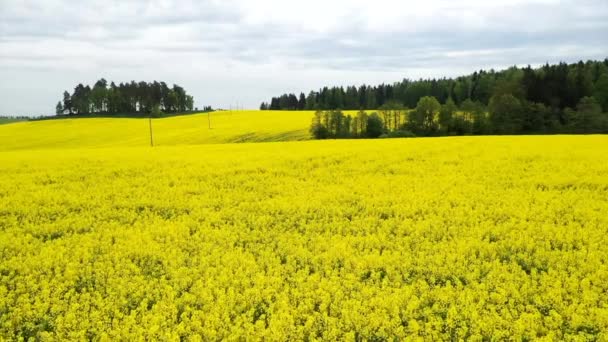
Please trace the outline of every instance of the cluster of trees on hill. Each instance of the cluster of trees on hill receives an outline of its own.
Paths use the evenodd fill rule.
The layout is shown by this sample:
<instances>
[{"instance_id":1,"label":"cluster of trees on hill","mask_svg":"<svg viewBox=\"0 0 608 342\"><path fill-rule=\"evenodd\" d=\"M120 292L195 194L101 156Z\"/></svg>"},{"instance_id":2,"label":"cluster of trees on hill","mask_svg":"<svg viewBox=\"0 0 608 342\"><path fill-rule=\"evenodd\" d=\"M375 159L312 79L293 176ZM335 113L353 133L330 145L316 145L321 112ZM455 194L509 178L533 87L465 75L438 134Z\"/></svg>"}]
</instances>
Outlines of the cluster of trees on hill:
<instances>
[{"instance_id":1,"label":"cluster of trees on hill","mask_svg":"<svg viewBox=\"0 0 608 342\"><path fill-rule=\"evenodd\" d=\"M521 103L527 102L541 104L553 111L563 111L567 108L575 108L583 97L594 97L604 111L608 111L608 58L603 61L591 61L572 64L561 63L554 65L547 64L537 69L533 69L529 66L524 68L513 67L502 71L484 70L465 76L454 78L405 80L391 84L383 84L376 86L325 87L317 91L312 91L307 95L284 94L273 98L269 103L261 103L261 109L280 110L328 110L343 109L347 110L370 109L377 109L388 103L399 103L408 109L416 107L420 99L426 96L432 96L442 103L446 103L450 99L459 107L467 100L488 106L493 97L509 93Z\"/></svg>"},{"instance_id":2,"label":"cluster of trees on hill","mask_svg":"<svg viewBox=\"0 0 608 342\"><path fill-rule=\"evenodd\" d=\"M310 130L316 139L335 138L360 138L426 136L457 135L519 134L568 133L608 133L608 113L603 113L601 106L595 98L589 96L581 98L574 109L568 108L562 111L555 111L541 103L522 101L512 94L505 93L492 96L487 107L481 102L467 99L459 106L449 97L442 106L436 97L430 96L422 97L412 111L397 102L387 102L376 111L370 114L362 109L354 116L346 115L340 110L316 111Z\"/></svg>"},{"instance_id":3,"label":"cluster of trees on hill","mask_svg":"<svg viewBox=\"0 0 608 342\"><path fill-rule=\"evenodd\" d=\"M121 83L117 86L113 81L108 85L107 81L102 78L96 82L92 88L88 85L78 84L71 95L67 90L63 95L63 100L56 103L56 115L68 114L72 115L87 114L143 114L164 112L169 113L192 111L194 101L192 96L188 95L183 88L175 84L170 89L165 82L139 82Z\"/></svg>"}]
</instances>

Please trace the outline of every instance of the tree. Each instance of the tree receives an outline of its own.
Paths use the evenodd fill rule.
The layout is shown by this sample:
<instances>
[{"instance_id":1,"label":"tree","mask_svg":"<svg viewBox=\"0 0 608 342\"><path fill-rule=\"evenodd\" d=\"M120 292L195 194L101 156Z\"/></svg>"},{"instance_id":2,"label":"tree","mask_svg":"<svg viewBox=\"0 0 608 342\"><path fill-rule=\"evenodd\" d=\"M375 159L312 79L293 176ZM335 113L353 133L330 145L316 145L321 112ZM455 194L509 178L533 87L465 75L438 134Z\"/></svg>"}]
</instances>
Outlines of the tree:
<instances>
[{"instance_id":1,"label":"tree","mask_svg":"<svg viewBox=\"0 0 608 342\"><path fill-rule=\"evenodd\" d=\"M577 117L577 112L573 109L569 107L567 107L561 112L560 119L560 123L563 127L562 132L575 132L574 129L574 124L572 124L576 121Z\"/></svg>"},{"instance_id":2,"label":"tree","mask_svg":"<svg viewBox=\"0 0 608 342\"><path fill-rule=\"evenodd\" d=\"M520 133L522 126L522 106L519 100L510 94L494 95L490 100L489 108L490 110L490 120L495 133L500 134L515 134Z\"/></svg>"},{"instance_id":3,"label":"tree","mask_svg":"<svg viewBox=\"0 0 608 342\"><path fill-rule=\"evenodd\" d=\"M152 107L150 114L150 117L154 118L158 118L162 117L163 114L160 108L160 105L156 104Z\"/></svg>"},{"instance_id":4,"label":"tree","mask_svg":"<svg viewBox=\"0 0 608 342\"><path fill-rule=\"evenodd\" d=\"M541 76L539 75L528 65L527 67L523 69L523 73L521 82L525 95L525 99L532 102L537 102L542 101L542 89L539 87L542 82Z\"/></svg>"},{"instance_id":5,"label":"tree","mask_svg":"<svg viewBox=\"0 0 608 342\"><path fill-rule=\"evenodd\" d=\"M64 111L66 110L71 114L73 113L72 108L72 104L71 97L68 91L64 91L63 98L63 107Z\"/></svg>"},{"instance_id":6,"label":"tree","mask_svg":"<svg viewBox=\"0 0 608 342\"><path fill-rule=\"evenodd\" d=\"M359 110L357 114L353 119L353 121L351 127L351 131L353 136L357 137L361 137L365 135L367 130L367 125L368 117L367 113L363 110Z\"/></svg>"},{"instance_id":7,"label":"tree","mask_svg":"<svg viewBox=\"0 0 608 342\"><path fill-rule=\"evenodd\" d=\"M377 104L375 95L374 94L374 89L369 87L368 86L366 93L366 102L367 106L364 108L371 109L377 108Z\"/></svg>"},{"instance_id":8,"label":"tree","mask_svg":"<svg viewBox=\"0 0 608 342\"><path fill-rule=\"evenodd\" d=\"M525 133L536 133L545 132L546 122L550 120L549 115L549 111L545 105L541 103L529 102L525 102L523 106L523 114L522 131ZM552 122L547 122L547 125L552 125Z\"/></svg>"},{"instance_id":9,"label":"tree","mask_svg":"<svg viewBox=\"0 0 608 342\"><path fill-rule=\"evenodd\" d=\"M311 91L308 95L306 99L306 103L305 108L307 110L319 109L317 107L317 101L318 93Z\"/></svg>"},{"instance_id":10,"label":"tree","mask_svg":"<svg viewBox=\"0 0 608 342\"><path fill-rule=\"evenodd\" d=\"M173 99L169 99L169 94L170 96L171 90L167 85L166 83L161 81L160 84L160 98L161 96L160 102L161 108L166 112L172 111L170 109L170 104L169 102Z\"/></svg>"},{"instance_id":11,"label":"tree","mask_svg":"<svg viewBox=\"0 0 608 342\"><path fill-rule=\"evenodd\" d=\"M270 110L276 110L280 109L279 102L278 98L274 97L271 100L269 107Z\"/></svg>"},{"instance_id":12,"label":"tree","mask_svg":"<svg viewBox=\"0 0 608 342\"><path fill-rule=\"evenodd\" d=\"M328 137L328 133L326 128L323 124L323 113L320 111L316 111L313 117L309 131L313 136L316 139L325 139Z\"/></svg>"},{"instance_id":13,"label":"tree","mask_svg":"<svg viewBox=\"0 0 608 342\"><path fill-rule=\"evenodd\" d=\"M445 134L449 133L452 127L453 123L453 119L458 109L452 98L448 98L446 102L441 108L438 119L439 129L441 133Z\"/></svg>"},{"instance_id":14,"label":"tree","mask_svg":"<svg viewBox=\"0 0 608 342\"><path fill-rule=\"evenodd\" d=\"M526 91L523 82L524 71L519 69L515 67L512 67L499 74L496 74L496 80L493 85L492 96L510 94L520 100L525 100L526 96Z\"/></svg>"},{"instance_id":15,"label":"tree","mask_svg":"<svg viewBox=\"0 0 608 342\"><path fill-rule=\"evenodd\" d=\"M591 72L581 60L580 62L568 69L567 78L567 95L568 105L578 105L578 102L584 97L593 95L593 82Z\"/></svg>"},{"instance_id":16,"label":"tree","mask_svg":"<svg viewBox=\"0 0 608 342\"><path fill-rule=\"evenodd\" d=\"M56 106L56 115L60 115L63 114L63 106L61 102L62 101L59 101Z\"/></svg>"},{"instance_id":17,"label":"tree","mask_svg":"<svg viewBox=\"0 0 608 342\"><path fill-rule=\"evenodd\" d=\"M458 79L455 83L453 90L453 95L456 102L456 103L460 104L464 101L469 98L469 83L468 79L464 78L460 79Z\"/></svg>"},{"instance_id":18,"label":"tree","mask_svg":"<svg viewBox=\"0 0 608 342\"><path fill-rule=\"evenodd\" d=\"M89 113L91 108L90 103L90 95L91 89L87 84L86 88L81 82L75 88L73 93L71 97L71 103L73 111L78 114L82 114Z\"/></svg>"},{"instance_id":19,"label":"tree","mask_svg":"<svg viewBox=\"0 0 608 342\"><path fill-rule=\"evenodd\" d=\"M287 106L284 108L281 109L285 109L292 110L296 110L299 108L299 104L298 99L295 94L289 94L287 101Z\"/></svg>"},{"instance_id":20,"label":"tree","mask_svg":"<svg viewBox=\"0 0 608 342\"><path fill-rule=\"evenodd\" d=\"M573 108L583 96L594 96L602 103L594 90L601 75L608 72L605 61L591 61L586 63L580 62L573 64L560 63L556 65L546 65L538 69L512 67L501 71L487 70L480 70L469 75L453 78L411 80L407 79L391 84L382 84L375 86L362 85L358 88L354 86L340 87L324 87L315 93L315 104L309 103L310 96L306 97L306 108L333 109L341 108L350 109L360 108L375 109L390 101L397 101L404 104L407 108L413 108L423 96L433 96L441 103L445 103L450 96L458 106L468 99L487 105L492 96L511 94L522 102L529 101L543 104L548 107L556 107L562 109L568 106ZM284 94L286 99L289 94Z\"/></svg>"},{"instance_id":21,"label":"tree","mask_svg":"<svg viewBox=\"0 0 608 342\"><path fill-rule=\"evenodd\" d=\"M187 94L183 87L175 85L170 89L165 82L139 82L121 83L117 86L113 81L108 88L108 82L102 78L95 83L92 89L89 85L77 84L72 95L65 91L63 97L63 112L67 111L71 114L100 113L116 114L121 113L150 113L157 106L163 112L192 111L194 104L193 96Z\"/></svg>"},{"instance_id":22,"label":"tree","mask_svg":"<svg viewBox=\"0 0 608 342\"><path fill-rule=\"evenodd\" d=\"M300 93L300 94L297 107L298 110L304 110L306 107L306 98L304 93Z\"/></svg>"},{"instance_id":23,"label":"tree","mask_svg":"<svg viewBox=\"0 0 608 342\"><path fill-rule=\"evenodd\" d=\"M373 113L367 117L366 130L366 136L370 138L376 138L383 134L384 129L382 120L378 114L374 112L375 113Z\"/></svg>"},{"instance_id":24,"label":"tree","mask_svg":"<svg viewBox=\"0 0 608 342\"><path fill-rule=\"evenodd\" d=\"M347 138L351 137L351 133L352 117L349 115L344 115L342 118L342 123L340 127L340 131L338 132L337 137L342 138Z\"/></svg>"},{"instance_id":25,"label":"tree","mask_svg":"<svg viewBox=\"0 0 608 342\"><path fill-rule=\"evenodd\" d=\"M326 126L328 130L331 137L341 137L345 131L344 127L344 114L339 110L333 110L328 112Z\"/></svg>"},{"instance_id":26,"label":"tree","mask_svg":"<svg viewBox=\"0 0 608 342\"><path fill-rule=\"evenodd\" d=\"M492 91L494 87L495 80L495 76L493 72L489 73L485 71L480 71L474 79L472 88L471 93L470 99L479 101L483 103L488 103L488 99L492 96Z\"/></svg>"},{"instance_id":27,"label":"tree","mask_svg":"<svg viewBox=\"0 0 608 342\"><path fill-rule=\"evenodd\" d=\"M410 112L410 122L409 122L411 130L416 133L421 133L429 135L435 133L438 128L439 113L442 107L435 97L429 96L425 96L419 100L415 110Z\"/></svg>"},{"instance_id":28,"label":"tree","mask_svg":"<svg viewBox=\"0 0 608 342\"><path fill-rule=\"evenodd\" d=\"M150 100L150 105L152 108L154 111L154 107L158 106L160 110L160 108L162 103L162 87L160 83L156 81L152 82L154 83L149 84L148 88L149 94L148 96Z\"/></svg>"},{"instance_id":29,"label":"tree","mask_svg":"<svg viewBox=\"0 0 608 342\"><path fill-rule=\"evenodd\" d=\"M194 102L193 96L189 95L186 95L185 106L186 111L191 111L193 110Z\"/></svg>"},{"instance_id":30,"label":"tree","mask_svg":"<svg viewBox=\"0 0 608 342\"><path fill-rule=\"evenodd\" d=\"M118 88L114 82L111 82L110 86L107 92L107 107L108 113L118 113L120 110L121 104L123 100L122 100L120 92Z\"/></svg>"},{"instance_id":31,"label":"tree","mask_svg":"<svg viewBox=\"0 0 608 342\"><path fill-rule=\"evenodd\" d=\"M316 138L314 139L326 139L329 137L329 133L326 127L321 124L312 124L310 130L311 134Z\"/></svg>"},{"instance_id":32,"label":"tree","mask_svg":"<svg viewBox=\"0 0 608 342\"><path fill-rule=\"evenodd\" d=\"M166 111L171 112L175 112L179 111L179 104L178 106L179 101L178 97L176 93L173 89L170 89L166 97L166 106L165 104Z\"/></svg>"},{"instance_id":33,"label":"tree","mask_svg":"<svg viewBox=\"0 0 608 342\"><path fill-rule=\"evenodd\" d=\"M176 100L176 107L177 107L176 111L181 112L188 110L187 106L188 106L186 93L184 89L176 84L174 84L173 87L173 91L175 95Z\"/></svg>"},{"instance_id":34,"label":"tree","mask_svg":"<svg viewBox=\"0 0 608 342\"><path fill-rule=\"evenodd\" d=\"M394 131L399 130L402 124L402 117L404 114L403 105L397 101L391 100L385 103L379 107L379 113L383 119L385 128L388 131Z\"/></svg>"},{"instance_id":35,"label":"tree","mask_svg":"<svg viewBox=\"0 0 608 342\"><path fill-rule=\"evenodd\" d=\"M108 97L107 90L107 81L103 78L96 82L90 94L90 100L92 107L92 112L97 112L97 113L105 111L107 108Z\"/></svg>"},{"instance_id":36,"label":"tree","mask_svg":"<svg viewBox=\"0 0 608 342\"><path fill-rule=\"evenodd\" d=\"M576 111L571 119L571 125L575 132L582 133L589 133L602 131L601 123L602 125L601 107L594 97L583 97L577 105Z\"/></svg>"},{"instance_id":37,"label":"tree","mask_svg":"<svg viewBox=\"0 0 608 342\"><path fill-rule=\"evenodd\" d=\"M603 72L599 77L594 86L594 91L593 96L598 102L602 108L603 112L608 112L608 72Z\"/></svg>"},{"instance_id":38,"label":"tree","mask_svg":"<svg viewBox=\"0 0 608 342\"><path fill-rule=\"evenodd\" d=\"M360 108L359 99L359 95L355 86L350 86L346 88L346 91L344 99L344 104L345 108L351 110L355 109Z\"/></svg>"}]
</instances>

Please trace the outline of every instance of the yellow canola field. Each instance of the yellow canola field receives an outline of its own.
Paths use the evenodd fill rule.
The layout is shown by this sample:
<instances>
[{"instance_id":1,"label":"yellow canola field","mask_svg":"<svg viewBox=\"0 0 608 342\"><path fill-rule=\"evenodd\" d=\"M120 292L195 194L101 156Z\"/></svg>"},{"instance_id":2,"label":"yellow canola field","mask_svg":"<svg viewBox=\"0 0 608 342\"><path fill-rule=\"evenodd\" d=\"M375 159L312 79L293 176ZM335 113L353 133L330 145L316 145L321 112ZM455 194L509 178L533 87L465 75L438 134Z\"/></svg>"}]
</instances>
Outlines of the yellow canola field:
<instances>
[{"instance_id":1,"label":"yellow canola field","mask_svg":"<svg viewBox=\"0 0 608 342\"><path fill-rule=\"evenodd\" d=\"M0 152L0 340L165 340L169 341L232 340L475 340L608 340L608 136L523 136L319 141L248 144L81 149Z\"/></svg>"},{"instance_id":2,"label":"yellow canola field","mask_svg":"<svg viewBox=\"0 0 608 342\"><path fill-rule=\"evenodd\" d=\"M226 111L212 112L209 118L207 113L152 119L154 143L158 146L218 143L281 141L304 140L310 139L309 128L314 112L310 111ZM149 120L145 118L74 118L23 122L0 125L0 151L23 149L70 148L130 147L150 146Z\"/></svg>"}]
</instances>

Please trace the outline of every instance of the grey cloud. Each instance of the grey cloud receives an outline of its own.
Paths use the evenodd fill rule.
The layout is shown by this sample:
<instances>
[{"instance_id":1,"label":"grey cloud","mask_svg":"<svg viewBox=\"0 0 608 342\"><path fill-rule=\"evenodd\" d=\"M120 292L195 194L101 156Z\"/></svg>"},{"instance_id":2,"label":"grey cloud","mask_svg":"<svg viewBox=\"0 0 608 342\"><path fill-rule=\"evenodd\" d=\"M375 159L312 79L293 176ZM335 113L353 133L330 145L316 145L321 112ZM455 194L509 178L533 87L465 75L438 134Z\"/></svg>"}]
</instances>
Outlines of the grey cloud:
<instances>
[{"instance_id":1,"label":"grey cloud","mask_svg":"<svg viewBox=\"0 0 608 342\"><path fill-rule=\"evenodd\" d=\"M290 20L275 20L274 6L265 7L268 17L250 19L241 0L219 1L90 1L70 2L63 0L4 0L0 6L0 90L10 88L9 80L21 77L41 85L31 92L33 97L26 108L15 100L14 91L0 102L0 114L49 113L56 98L47 97L79 82L94 82L95 78L113 76L117 82L132 79L161 79L182 84L204 104L225 106L236 89L251 108L275 93L295 89L304 91L324 85L343 82L368 83L377 80L395 81L405 77L433 77L450 76L483 68L550 62L605 58L608 54L608 3L604 0L545 2L515 2L503 9L492 7L479 9L474 0L455 3L421 19L410 13L425 7L396 9L396 18L387 18L385 26L381 18L369 18L367 13L345 1L343 12L337 14L329 26L324 19L290 13ZM56 79L64 80L59 89ZM311 20L320 27L308 25ZM52 90L41 91L42 85Z\"/></svg>"}]
</instances>

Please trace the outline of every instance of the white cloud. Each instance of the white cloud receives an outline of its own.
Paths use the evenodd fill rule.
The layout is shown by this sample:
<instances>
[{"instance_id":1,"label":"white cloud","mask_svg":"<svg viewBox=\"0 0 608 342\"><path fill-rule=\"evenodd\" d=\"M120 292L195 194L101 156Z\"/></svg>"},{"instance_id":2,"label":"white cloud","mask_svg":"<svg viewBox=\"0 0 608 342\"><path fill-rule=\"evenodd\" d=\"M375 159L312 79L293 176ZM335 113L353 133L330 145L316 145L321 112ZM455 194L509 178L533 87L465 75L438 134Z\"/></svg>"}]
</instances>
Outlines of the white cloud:
<instances>
[{"instance_id":1,"label":"white cloud","mask_svg":"<svg viewBox=\"0 0 608 342\"><path fill-rule=\"evenodd\" d=\"M498 68L511 65L604 58L608 55L608 3L604 0L504 0L492 1L470 0L453 1L443 0L410 1L388 0L310 0L306 2L263 0L186 1L88 0L76 2L61 0L0 0L0 114L50 113L64 89L70 89L79 82L90 83L101 77L119 82L134 80L161 80L182 85L195 96L198 105L226 106L235 100L255 108L261 101L285 91L304 92L326 85L392 82L404 78L452 76L482 68Z\"/></svg>"}]
</instances>

